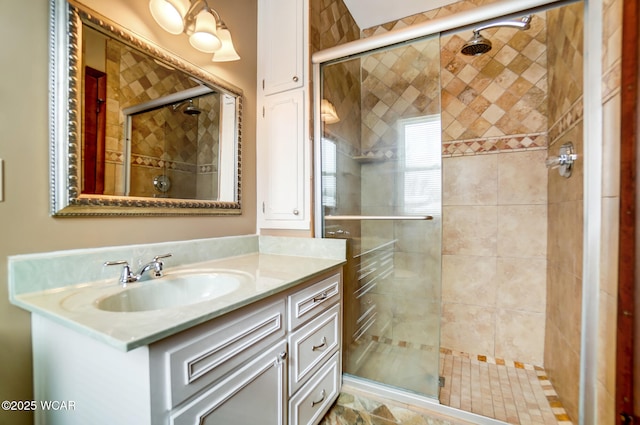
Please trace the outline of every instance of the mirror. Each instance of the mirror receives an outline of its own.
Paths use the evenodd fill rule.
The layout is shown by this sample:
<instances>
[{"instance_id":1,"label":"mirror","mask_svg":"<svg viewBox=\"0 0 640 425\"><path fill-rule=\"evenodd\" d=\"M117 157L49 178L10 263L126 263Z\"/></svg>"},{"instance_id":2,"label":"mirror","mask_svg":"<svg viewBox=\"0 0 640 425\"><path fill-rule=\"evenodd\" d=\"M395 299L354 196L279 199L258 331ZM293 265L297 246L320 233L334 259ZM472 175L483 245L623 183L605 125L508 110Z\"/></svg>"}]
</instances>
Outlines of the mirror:
<instances>
[{"instance_id":1,"label":"mirror","mask_svg":"<svg viewBox=\"0 0 640 425\"><path fill-rule=\"evenodd\" d=\"M51 0L52 27L50 45L50 114L52 199L51 214L56 216L109 215L227 215L241 213L241 155L242 90L164 50L141 39L123 27L74 2Z\"/></svg>"}]
</instances>

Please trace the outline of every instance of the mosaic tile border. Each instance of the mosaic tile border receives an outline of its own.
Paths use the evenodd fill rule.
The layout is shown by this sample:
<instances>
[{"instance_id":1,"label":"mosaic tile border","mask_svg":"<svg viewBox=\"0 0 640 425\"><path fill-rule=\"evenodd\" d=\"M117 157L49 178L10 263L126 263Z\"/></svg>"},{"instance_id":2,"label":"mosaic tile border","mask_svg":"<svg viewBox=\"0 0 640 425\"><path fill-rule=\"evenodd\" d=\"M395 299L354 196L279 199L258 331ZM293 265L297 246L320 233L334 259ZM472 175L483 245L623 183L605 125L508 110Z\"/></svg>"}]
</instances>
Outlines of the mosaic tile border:
<instances>
[{"instance_id":1,"label":"mosaic tile border","mask_svg":"<svg viewBox=\"0 0 640 425\"><path fill-rule=\"evenodd\" d=\"M416 349L426 351L434 351L438 350L434 346L426 344L416 343L400 340L393 340L389 338L385 337L381 337L376 335L370 335L370 339L374 342L378 342L387 345L394 346L411 349Z\"/></svg>"},{"instance_id":2,"label":"mosaic tile border","mask_svg":"<svg viewBox=\"0 0 640 425\"><path fill-rule=\"evenodd\" d=\"M536 134L518 135L490 138L483 138L445 142L442 145L442 158L461 156L466 156L486 154L494 154L510 152L541 150L546 150L548 147L548 137L546 133L538 133ZM353 158L360 161L369 161L398 160L397 148L384 147L364 151Z\"/></svg>"},{"instance_id":3,"label":"mosaic tile border","mask_svg":"<svg viewBox=\"0 0 640 425\"><path fill-rule=\"evenodd\" d=\"M169 169L173 170L193 173L197 171L200 174L205 174L217 172L216 171L213 164L196 165L183 163L174 161L168 161L157 158L140 155L132 154L132 163L135 165L152 168L165 169ZM106 151L106 161L110 163L120 164L124 164L124 157L121 152L111 151Z\"/></svg>"},{"instance_id":4,"label":"mosaic tile border","mask_svg":"<svg viewBox=\"0 0 640 425\"><path fill-rule=\"evenodd\" d=\"M579 122L583 120L584 114L584 99L581 95L580 97L569 109L558 121L551 126L548 133L549 135L549 146L551 146L555 143L568 131L576 126Z\"/></svg>"},{"instance_id":5,"label":"mosaic tile border","mask_svg":"<svg viewBox=\"0 0 640 425\"><path fill-rule=\"evenodd\" d=\"M189 164L173 161L163 160L158 158L141 155L131 154L131 161L132 165L143 166L143 167L165 169L169 169L177 171L191 172L192 173L196 171L198 167L193 164Z\"/></svg>"},{"instance_id":6,"label":"mosaic tile border","mask_svg":"<svg viewBox=\"0 0 640 425\"><path fill-rule=\"evenodd\" d=\"M548 145L548 137L546 133L535 133L537 134L516 135L491 138L484 138L454 141L443 143L443 157L463 156L485 154L492 154L508 152L538 150L547 149Z\"/></svg>"},{"instance_id":7,"label":"mosaic tile border","mask_svg":"<svg viewBox=\"0 0 640 425\"><path fill-rule=\"evenodd\" d=\"M610 99L621 91L621 71L622 73L621 60L619 59L612 64L610 68L606 70L603 74L602 103L606 103Z\"/></svg>"},{"instance_id":8,"label":"mosaic tile border","mask_svg":"<svg viewBox=\"0 0 640 425\"><path fill-rule=\"evenodd\" d=\"M105 154L106 158L106 162L118 164L124 164L124 154L120 151L112 151L106 150Z\"/></svg>"}]
</instances>

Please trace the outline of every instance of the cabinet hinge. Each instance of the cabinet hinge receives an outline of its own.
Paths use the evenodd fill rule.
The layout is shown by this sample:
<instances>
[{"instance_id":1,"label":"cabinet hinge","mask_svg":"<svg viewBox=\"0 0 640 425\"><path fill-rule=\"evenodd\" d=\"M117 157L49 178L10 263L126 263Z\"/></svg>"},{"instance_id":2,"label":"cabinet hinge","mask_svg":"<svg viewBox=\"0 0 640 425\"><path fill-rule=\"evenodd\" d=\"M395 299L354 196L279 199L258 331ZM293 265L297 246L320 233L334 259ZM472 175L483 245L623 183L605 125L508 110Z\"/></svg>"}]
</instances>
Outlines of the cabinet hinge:
<instances>
[{"instance_id":1,"label":"cabinet hinge","mask_svg":"<svg viewBox=\"0 0 640 425\"><path fill-rule=\"evenodd\" d=\"M265 79L262 79L262 88L264 91L265 87Z\"/></svg>"},{"instance_id":2,"label":"cabinet hinge","mask_svg":"<svg viewBox=\"0 0 640 425\"><path fill-rule=\"evenodd\" d=\"M266 203L262 202L262 212L265 213L265 204Z\"/></svg>"},{"instance_id":3,"label":"cabinet hinge","mask_svg":"<svg viewBox=\"0 0 640 425\"><path fill-rule=\"evenodd\" d=\"M265 117L265 108L263 105L262 112L262 116Z\"/></svg>"}]
</instances>

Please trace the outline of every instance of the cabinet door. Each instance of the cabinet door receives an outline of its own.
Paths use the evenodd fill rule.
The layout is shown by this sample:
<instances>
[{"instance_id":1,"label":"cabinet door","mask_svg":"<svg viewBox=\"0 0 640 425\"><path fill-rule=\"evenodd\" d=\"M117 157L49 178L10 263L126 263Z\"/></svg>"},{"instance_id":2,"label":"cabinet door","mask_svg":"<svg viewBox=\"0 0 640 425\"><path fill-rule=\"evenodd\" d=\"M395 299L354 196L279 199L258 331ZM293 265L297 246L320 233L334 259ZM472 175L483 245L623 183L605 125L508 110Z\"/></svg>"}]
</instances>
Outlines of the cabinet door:
<instances>
[{"instance_id":1,"label":"cabinet door","mask_svg":"<svg viewBox=\"0 0 640 425\"><path fill-rule=\"evenodd\" d=\"M304 226L306 221L305 188L307 181L305 170L304 111L304 93L301 89L265 97L264 124L265 134L260 143L261 180L262 188L262 218L269 222L263 227L283 227L296 228L295 222L300 222L299 226Z\"/></svg>"},{"instance_id":2,"label":"cabinet door","mask_svg":"<svg viewBox=\"0 0 640 425\"><path fill-rule=\"evenodd\" d=\"M267 95L304 86L304 59L305 55L304 32L304 11L305 1L297 0L260 0L258 6L259 62L262 70L260 77L262 81L263 94Z\"/></svg>"},{"instance_id":3,"label":"cabinet door","mask_svg":"<svg viewBox=\"0 0 640 425\"><path fill-rule=\"evenodd\" d=\"M268 425L286 425L286 372L287 368L286 353L286 343L283 341L258 358L244 366L224 380L183 408L172 414L170 424L175 425L191 425L195 424L206 425L220 424L251 425L259 424Z\"/></svg>"},{"instance_id":4,"label":"cabinet door","mask_svg":"<svg viewBox=\"0 0 640 425\"><path fill-rule=\"evenodd\" d=\"M209 388L230 373L283 339L285 334L285 303L282 299L264 304L260 302L254 304L250 313L245 309L231 313L163 340L151 346L151 373L152 394L157 394L158 398L170 402L166 407L170 410L201 391Z\"/></svg>"}]
</instances>

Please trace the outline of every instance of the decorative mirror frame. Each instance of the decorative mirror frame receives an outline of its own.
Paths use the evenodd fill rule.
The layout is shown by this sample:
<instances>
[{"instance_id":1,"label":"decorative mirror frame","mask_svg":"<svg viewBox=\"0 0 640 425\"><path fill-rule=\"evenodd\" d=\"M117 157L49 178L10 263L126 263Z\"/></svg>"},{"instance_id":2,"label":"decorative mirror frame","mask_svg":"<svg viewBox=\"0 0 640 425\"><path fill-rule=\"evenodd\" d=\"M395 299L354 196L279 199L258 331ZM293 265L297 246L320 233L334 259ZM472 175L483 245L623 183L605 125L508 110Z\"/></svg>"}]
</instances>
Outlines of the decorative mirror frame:
<instances>
[{"instance_id":1,"label":"decorative mirror frame","mask_svg":"<svg viewBox=\"0 0 640 425\"><path fill-rule=\"evenodd\" d=\"M50 0L49 71L49 106L51 215L56 217L75 216L168 216L191 215L238 215L242 213L241 202L241 156L243 91L237 87L214 76L161 48L143 40L128 30L89 9L70 0ZM236 188L236 200L232 202L182 199L133 197L129 196L89 195L80 193L81 137L81 103L82 29L83 22L111 34L117 39L162 61L174 68L238 97L237 106Z\"/></svg>"}]
</instances>

